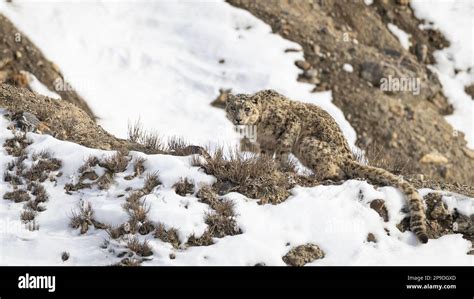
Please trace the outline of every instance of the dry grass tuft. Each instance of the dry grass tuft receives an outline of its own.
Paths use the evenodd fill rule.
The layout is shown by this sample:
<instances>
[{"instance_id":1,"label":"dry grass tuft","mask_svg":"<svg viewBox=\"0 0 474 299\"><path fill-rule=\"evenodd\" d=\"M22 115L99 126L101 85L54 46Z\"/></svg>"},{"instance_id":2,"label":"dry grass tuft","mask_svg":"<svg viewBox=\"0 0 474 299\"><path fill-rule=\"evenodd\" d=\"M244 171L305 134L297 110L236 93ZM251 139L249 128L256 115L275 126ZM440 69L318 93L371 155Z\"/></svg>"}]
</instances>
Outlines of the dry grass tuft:
<instances>
[{"instance_id":1,"label":"dry grass tuft","mask_svg":"<svg viewBox=\"0 0 474 299\"><path fill-rule=\"evenodd\" d=\"M106 231L110 238L114 239L118 239L123 236L126 232L123 225L119 225L121 226L109 226L106 230Z\"/></svg>"},{"instance_id":2,"label":"dry grass tuft","mask_svg":"<svg viewBox=\"0 0 474 299\"><path fill-rule=\"evenodd\" d=\"M214 243L211 233L207 230L206 230L201 237L196 237L193 233L191 236L190 235L186 244L188 246L206 246L213 245Z\"/></svg>"},{"instance_id":3,"label":"dry grass tuft","mask_svg":"<svg viewBox=\"0 0 474 299\"><path fill-rule=\"evenodd\" d=\"M126 169L130 160L126 152L122 151L117 151L116 154L112 155L113 156L108 157L101 161L99 161L99 166L100 166L106 169L113 174L118 173L124 172Z\"/></svg>"},{"instance_id":4,"label":"dry grass tuft","mask_svg":"<svg viewBox=\"0 0 474 299\"><path fill-rule=\"evenodd\" d=\"M150 207L145 204L142 200L139 204L132 206L131 204L129 209L127 209L128 212L130 217L130 221L140 223L145 223L147 219L148 214L150 210Z\"/></svg>"},{"instance_id":5,"label":"dry grass tuft","mask_svg":"<svg viewBox=\"0 0 474 299\"><path fill-rule=\"evenodd\" d=\"M15 202L15 203L24 202L30 200L30 196L27 191L22 189L20 189L10 192L6 192L3 197L3 198L7 200L11 200Z\"/></svg>"},{"instance_id":6,"label":"dry grass tuft","mask_svg":"<svg viewBox=\"0 0 474 299\"><path fill-rule=\"evenodd\" d=\"M94 156L90 156L79 169L78 168L79 173L83 173L89 170L95 166L99 164L99 160L98 158Z\"/></svg>"},{"instance_id":7,"label":"dry grass tuft","mask_svg":"<svg viewBox=\"0 0 474 299\"><path fill-rule=\"evenodd\" d=\"M243 233L242 232L239 227L238 227L234 216L226 216L221 214L217 213L208 213L205 217L205 223L209 226L208 231L211 236L218 238L222 238L226 236L231 236Z\"/></svg>"},{"instance_id":8,"label":"dry grass tuft","mask_svg":"<svg viewBox=\"0 0 474 299\"><path fill-rule=\"evenodd\" d=\"M14 186L22 185L23 183L21 177L11 173L10 171L5 171L4 174L3 178L5 182L7 182Z\"/></svg>"},{"instance_id":9,"label":"dry grass tuft","mask_svg":"<svg viewBox=\"0 0 474 299\"><path fill-rule=\"evenodd\" d=\"M200 157L195 157L192 163L196 166L200 166L206 173L216 177L217 181L213 187L217 190L218 194L222 195L233 191L241 193L250 198L255 198L260 199L260 203L269 203L276 204L282 202L290 195L289 190L294 186L289 181L286 175L279 170L277 164L269 157L265 155L252 155L248 158L243 156L243 154L236 151L229 154L228 157L224 157L223 151L219 149L211 156L204 158L205 162L203 164Z\"/></svg>"},{"instance_id":10,"label":"dry grass tuft","mask_svg":"<svg viewBox=\"0 0 474 299\"><path fill-rule=\"evenodd\" d=\"M36 212L31 210L23 210L20 216L21 221L22 221L26 223L34 220L36 216Z\"/></svg>"},{"instance_id":11,"label":"dry grass tuft","mask_svg":"<svg viewBox=\"0 0 474 299\"><path fill-rule=\"evenodd\" d=\"M17 157L21 157L19 156L25 155L25 151L26 147L30 145L32 141L27 139L25 133L15 133L14 137L6 140L4 144L3 145L8 154Z\"/></svg>"},{"instance_id":12,"label":"dry grass tuft","mask_svg":"<svg viewBox=\"0 0 474 299\"><path fill-rule=\"evenodd\" d=\"M31 193L31 194L35 196L35 201L39 203L42 203L47 201L49 196L48 195L46 190L42 184L35 182L33 182L28 185L28 189Z\"/></svg>"},{"instance_id":13,"label":"dry grass tuft","mask_svg":"<svg viewBox=\"0 0 474 299\"><path fill-rule=\"evenodd\" d=\"M91 204L88 202L84 202L81 206L79 211L73 211L71 216L70 219L70 223L71 227L75 229L80 228L80 232L81 234L85 234L88 230L89 226L93 226L93 215L94 213Z\"/></svg>"},{"instance_id":14,"label":"dry grass tuft","mask_svg":"<svg viewBox=\"0 0 474 299\"><path fill-rule=\"evenodd\" d=\"M111 173L107 171L108 172L106 172L96 180L96 183L100 190L107 190L113 182L113 173ZM84 184L84 186L87 186L89 184Z\"/></svg>"},{"instance_id":15,"label":"dry grass tuft","mask_svg":"<svg viewBox=\"0 0 474 299\"><path fill-rule=\"evenodd\" d=\"M129 141L141 144L145 146L148 149L153 151L164 152L165 148L162 141L160 136L155 132L149 132L144 129L139 119L133 124L128 124L128 137Z\"/></svg>"},{"instance_id":16,"label":"dry grass tuft","mask_svg":"<svg viewBox=\"0 0 474 299\"><path fill-rule=\"evenodd\" d=\"M145 164L146 159L142 157L136 157L134 161L134 174L135 176L139 176L144 173L145 169L144 162Z\"/></svg>"},{"instance_id":17,"label":"dry grass tuft","mask_svg":"<svg viewBox=\"0 0 474 299\"><path fill-rule=\"evenodd\" d=\"M23 176L28 182L32 182L37 181L44 182L48 177L50 172L58 171L62 166L62 162L59 160L53 157L51 153L45 151L41 151L43 152L33 154L32 157L34 164L30 168L23 172Z\"/></svg>"},{"instance_id":18,"label":"dry grass tuft","mask_svg":"<svg viewBox=\"0 0 474 299\"><path fill-rule=\"evenodd\" d=\"M243 233L238 226L235 219L236 216L235 211L235 204L231 201L227 199L220 199L215 192L210 186L204 186L198 191L197 196L201 202L208 204L214 211L205 215L205 223L209 226L206 231L207 235L202 236L205 238L208 236L217 238L221 238L230 235L235 235ZM191 240L191 244L196 244L201 242L195 240L195 238Z\"/></svg>"},{"instance_id":19,"label":"dry grass tuft","mask_svg":"<svg viewBox=\"0 0 474 299\"><path fill-rule=\"evenodd\" d=\"M164 225L162 223L158 223L156 227L154 236L164 242L170 243L174 248L178 249L181 245L178 234L178 230L176 228L172 228L166 229Z\"/></svg>"},{"instance_id":20,"label":"dry grass tuft","mask_svg":"<svg viewBox=\"0 0 474 299\"><path fill-rule=\"evenodd\" d=\"M151 256L153 253L148 241L146 240L142 242L141 243L137 237L133 237L127 241L127 248L139 256L144 257Z\"/></svg>"},{"instance_id":21,"label":"dry grass tuft","mask_svg":"<svg viewBox=\"0 0 474 299\"><path fill-rule=\"evenodd\" d=\"M382 145L374 143L372 143L364 149L365 153L365 158L362 152L357 152L354 153L355 158L361 163L368 162L369 165L387 170L396 175L402 175L413 174L418 172L414 164L407 159L399 155L386 155L386 151Z\"/></svg>"},{"instance_id":22,"label":"dry grass tuft","mask_svg":"<svg viewBox=\"0 0 474 299\"><path fill-rule=\"evenodd\" d=\"M119 266L132 267L136 267L141 265L142 261L141 259L133 258L123 258L119 263L112 265L115 266Z\"/></svg>"},{"instance_id":23,"label":"dry grass tuft","mask_svg":"<svg viewBox=\"0 0 474 299\"><path fill-rule=\"evenodd\" d=\"M193 181L188 179L189 178L180 178L180 180L173 185L173 189L174 188L176 193L181 196L185 196L188 194L193 194L194 192L194 186L195 188Z\"/></svg>"},{"instance_id":24,"label":"dry grass tuft","mask_svg":"<svg viewBox=\"0 0 474 299\"><path fill-rule=\"evenodd\" d=\"M154 173L148 173L146 176L144 185L142 189L140 190L142 191L146 194L150 194L153 190L156 187L161 184L161 183L158 177L158 173L156 172L152 172Z\"/></svg>"}]
</instances>

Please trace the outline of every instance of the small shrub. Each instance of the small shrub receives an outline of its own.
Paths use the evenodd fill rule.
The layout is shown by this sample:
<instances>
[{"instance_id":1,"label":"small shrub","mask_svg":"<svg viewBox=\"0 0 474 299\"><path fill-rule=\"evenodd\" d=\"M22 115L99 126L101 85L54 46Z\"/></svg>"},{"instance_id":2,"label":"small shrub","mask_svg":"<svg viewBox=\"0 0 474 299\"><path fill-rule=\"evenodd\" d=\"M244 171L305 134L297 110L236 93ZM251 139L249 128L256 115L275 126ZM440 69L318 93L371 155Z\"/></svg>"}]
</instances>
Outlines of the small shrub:
<instances>
[{"instance_id":1,"label":"small shrub","mask_svg":"<svg viewBox=\"0 0 474 299\"><path fill-rule=\"evenodd\" d=\"M145 179L144 187L142 189L143 192L147 194L151 193L155 187L161 184L161 183L158 177L158 172L148 173Z\"/></svg>"},{"instance_id":2,"label":"small shrub","mask_svg":"<svg viewBox=\"0 0 474 299\"><path fill-rule=\"evenodd\" d=\"M194 192L194 183L190 180L187 178L181 178L178 182L173 185L173 189L174 188L176 193L181 196L185 196L188 194L193 194Z\"/></svg>"},{"instance_id":3,"label":"small shrub","mask_svg":"<svg viewBox=\"0 0 474 299\"><path fill-rule=\"evenodd\" d=\"M124 172L125 171L127 167L129 162L129 158L125 152L121 151L117 151L114 155L110 156L99 162L99 166L100 166L106 169L113 174L118 173Z\"/></svg>"},{"instance_id":4,"label":"small shrub","mask_svg":"<svg viewBox=\"0 0 474 299\"><path fill-rule=\"evenodd\" d=\"M32 221L35 219L36 213L34 211L30 210L25 210L21 213L20 218L24 223Z\"/></svg>"},{"instance_id":5,"label":"small shrub","mask_svg":"<svg viewBox=\"0 0 474 299\"><path fill-rule=\"evenodd\" d=\"M5 193L3 197L3 198L7 200L11 200L15 202L15 203L24 202L30 200L30 197L26 190L21 189Z\"/></svg>"},{"instance_id":6,"label":"small shrub","mask_svg":"<svg viewBox=\"0 0 474 299\"><path fill-rule=\"evenodd\" d=\"M154 253L153 252L147 240L140 242L138 238L137 237L133 237L127 241L127 248L139 256L145 257L150 256Z\"/></svg>"},{"instance_id":7,"label":"small shrub","mask_svg":"<svg viewBox=\"0 0 474 299\"><path fill-rule=\"evenodd\" d=\"M181 245L178 234L178 230L176 228L172 228L166 229L164 225L160 223L156 226L155 233L155 238L157 238L164 242L170 243L174 248L179 248L180 244Z\"/></svg>"}]
</instances>

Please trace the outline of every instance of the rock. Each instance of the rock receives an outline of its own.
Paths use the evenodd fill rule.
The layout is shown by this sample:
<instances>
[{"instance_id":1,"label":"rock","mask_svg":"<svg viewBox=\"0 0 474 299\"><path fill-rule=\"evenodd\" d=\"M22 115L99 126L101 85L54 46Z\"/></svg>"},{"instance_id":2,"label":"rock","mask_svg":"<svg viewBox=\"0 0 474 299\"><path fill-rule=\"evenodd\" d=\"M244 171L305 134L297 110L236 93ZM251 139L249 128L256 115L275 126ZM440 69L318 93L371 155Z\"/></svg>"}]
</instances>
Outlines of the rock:
<instances>
[{"instance_id":1,"label":"rock","mask_svg":"<svg viewBox=\"0 0 474 299\"><path fill-rule=\"evenodd\" d=\"M306 78L308 79L312 79L317 78L318 75L318 71L317 70L312 68L307 70L303 73Z\"/></svg>"},{"instance_id":2,"label":"rock","mask_svg":"<svg viewBox=\"0 0 474 299\"><path fill-rule=\"evenodd\" d=\"M309 70L312 67L311 64L306 61L302 60L297 60L296 62L295 60L295 65L299 68L305 71L305 70Z\"/></svg>"},{"instance_id":3,"label":"rock","mask_svg":"<svg viewBox=\"0 0 474 299\"><path fill-rule=\"evenodd\" d=\"M98 175L94 172L96 171L89 171L85 172L81 175L80 180L82 181L87 179L93 181L97 179L98 177Z\"/></svg>"},{"instance_id":4,"label":"rock","mask_svg":"<svg viewBox=\"0 0 474 299\"><path fill-rule=\"evenodd\" d=\"M306 264L322 258L324 257L324 252L317 245L311 244L305 244L292 249L282 258L285 263L290 266L303 266Z\"/></svg>"},{"instance_id":5,"label":"rock","mask_svg":"<svg viewBox=\"0 0 474 299\"><path fill-rule=\"evenodd\" d=\"M423 164L444 164L448 163L448 159L439 153L437 152L432 152L430 153L425 155L421 158L419 162Z\"/></svg>"},{"instance_id":6,"label":"rock","mask_svg":"<svg viewBox=\"0 0 474 299\"><path fill-rule=\"evenodd\" d=\"M389 110L393 113L398 116L403 116L404 114L404 108L402 104L398 102L395 102L389 106Z\"/></svg>"},{"instance_id":7,"label":"rock","mask_svg":"<svg viewBox=\"0 0 474 299\"><path fill-rule=\"evenodd\" d=\"M454 231L469 235L470 236L474 236L474 214L469 217L461 214L458 214L458 216L455 222L455 226L456 230L453 229Z\"/></svg>"},{"instance_id":8,"label":"rock","mask_svg":"<svg viewBox=\"0 0 474 299\"><path fill-rule=\"evenodd\" d=\"M470 159L474 159L474 151L468 148L464 147L463 149L462 147L462 150L466 156L470 158Z\"/></svg>"},{"instance_id":9,"label":"rock","mask_svg":"<svg viewBox=\"0 0 474 299\"><path fill-rule=\"evenodd\" d=\"M427 61L428 55L428 47L424 44L417 44L415 51L418 61L422 62L420 63L424 63Z\"/></svg>"},{"instance_id":10,"label":"rock","mask_svg":"<svg viewBox=\"0 0 474 299\"><path fill-rule=\"evenodd\" d=\"M372 85L377 87L380 86L380 79L385 76L384 75L383 71L383 67L377 63L371 62L363 62L360 68L361 69L360 74L361 78L371 83Z\"/></svg>"},{"instance_id":11,"label":"rock","mask_svg":"<svg viewBox=\"0 0 474 299\"><path fill-rule=\"evenodd\" d=\"M375 234L369 233L367 237L367 241L370 242L374 242L375 244L376 240L376 239L374 235Z\"/></svg>"},{"instance_id":12,"label":"rock","mask_svg":"<svg viewBox=\"0 0 474 299\"><path fill-rule=\"evenodd\" d=\"M429 193L425 198L425 200L427 204L427 214L431 219L436 220L447 220L450 215L446 205L442 200L442 195L438 193Z\"/></svg>"},{"instance_id":13,"label":"rock","mask_svg":"<svg viewBox=\"0 0 474 299\"><path fill-rule=\"evenodd\" d=\"M376 199L370 202L370 208L371 208L377 212L384 221L384 222L388 222L389 218L388 217L388 212L385 206L385 204L383 200L381 199Z\"/></svg>"},{"instance_id":14,"label":"rock","mask_svg":"<svg viewBox=\"0 0 474 299\"><path fill-rule=\"evenodd\" d=\"M470 85L465 87L465 92L472 97L470 98L474 100L474 84L472 84Z\"/></svg>"},{"instance_id":15,"label":"rock","mask_svg":"<svg viewBox=\"0 0 474 299\"><path fill-rule=\"evenodd\" d=\"M8 77L8 72L6 71L0 71L0 84L6 81Z\"/></svg>"},{"instance_id":16,"label":"rock","mask_svg":"<svg viewBox=\"0 0 474 299\"><path fill-rule=\"evenodd\" d=\"M13 115L12 120L16 122L16 126L20 129L24 131L29 132L35 131L37 126L41 123L39 119L33 114L28 112L23 112Z\"/></svg>"}]
</instances>

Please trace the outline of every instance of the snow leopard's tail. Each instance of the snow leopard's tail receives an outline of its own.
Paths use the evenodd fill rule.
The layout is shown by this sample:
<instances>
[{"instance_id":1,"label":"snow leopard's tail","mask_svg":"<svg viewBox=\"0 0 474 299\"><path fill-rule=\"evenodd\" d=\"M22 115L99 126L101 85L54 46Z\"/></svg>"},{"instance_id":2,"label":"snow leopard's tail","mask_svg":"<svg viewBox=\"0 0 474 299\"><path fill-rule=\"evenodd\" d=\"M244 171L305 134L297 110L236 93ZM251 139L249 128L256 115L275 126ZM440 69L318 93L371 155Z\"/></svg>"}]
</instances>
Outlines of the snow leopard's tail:
<instances>
[{"instance_id":1,"label":"snow leopard's tail","mask_svg":"<svg viewBox=\"0 0 474 299\"><path fill-rule=\"evenodd\" d=\"M408 203L410 214L410 230L415 233L418 239L423 243L427 243L428 239L426 224L426 217L423 199L414 187L406 181L399 177L383 169L366 165L363 165L353 160L348 160L344 165L345 171L348 176L356 178L363 178L373 182L390 185L401 189L406 195L408 199Z\"/></svg>"}]
</instances>

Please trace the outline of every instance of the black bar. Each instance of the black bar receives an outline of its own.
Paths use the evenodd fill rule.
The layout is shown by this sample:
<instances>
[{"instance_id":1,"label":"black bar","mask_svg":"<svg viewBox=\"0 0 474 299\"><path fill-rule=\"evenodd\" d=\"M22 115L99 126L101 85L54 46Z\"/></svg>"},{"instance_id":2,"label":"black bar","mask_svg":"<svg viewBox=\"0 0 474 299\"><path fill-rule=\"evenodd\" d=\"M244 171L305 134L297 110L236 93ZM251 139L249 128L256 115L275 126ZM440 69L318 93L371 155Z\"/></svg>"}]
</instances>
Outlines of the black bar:
<instances>
[{"instance_id":1,"label":"black bar","mask_svg":"<svg viewBox=\"0 0 474 299\"><path fill-rule=\"evenodd\" d=\"M61 296L89 298L100 294L129 296L133 298L143 298L145 294L149 294L154 298L159 298L158 294L173 293L185 296L227 297L227 295L244 296L260 294L265 297L279 295L295 297L314 298L310 294L330 294L334 296L354 297L403 298L427 296L445 298L474 298L474 267L304 267L300 268L286 267L0 267L0 298L27 297L39 295L55 297ZM27 273L31 276L55 276L55 292L50 292L46 289L18 289L19 278ZM454 285L456 289L434 289L408 290L407 285ZM415 277L424 277L420 282L414 281Z\"/></svg>"}]
</instances>

